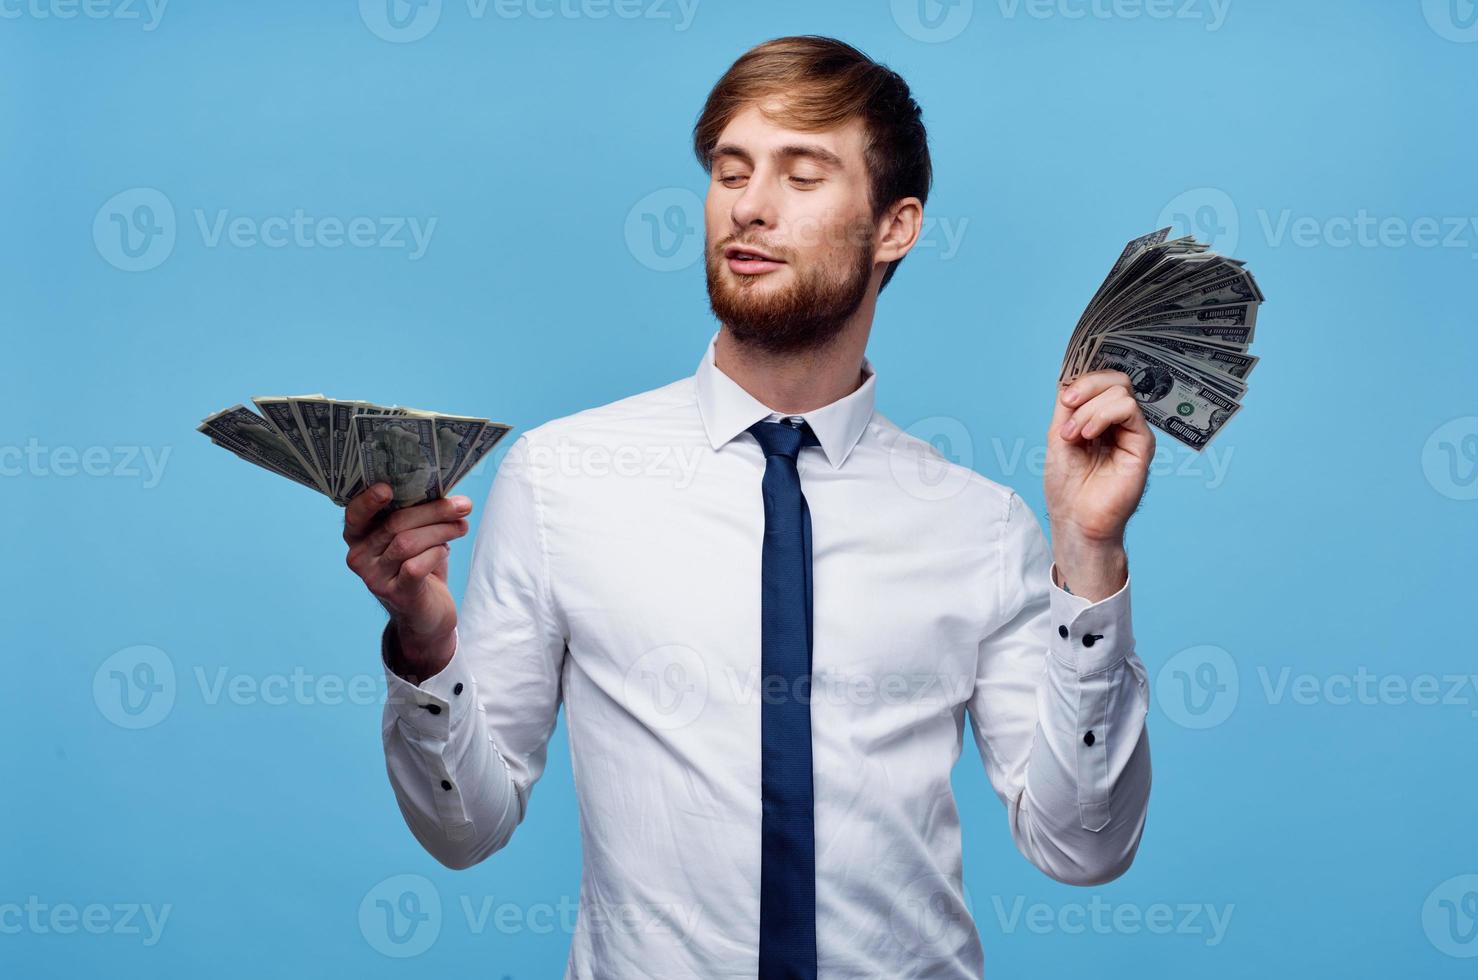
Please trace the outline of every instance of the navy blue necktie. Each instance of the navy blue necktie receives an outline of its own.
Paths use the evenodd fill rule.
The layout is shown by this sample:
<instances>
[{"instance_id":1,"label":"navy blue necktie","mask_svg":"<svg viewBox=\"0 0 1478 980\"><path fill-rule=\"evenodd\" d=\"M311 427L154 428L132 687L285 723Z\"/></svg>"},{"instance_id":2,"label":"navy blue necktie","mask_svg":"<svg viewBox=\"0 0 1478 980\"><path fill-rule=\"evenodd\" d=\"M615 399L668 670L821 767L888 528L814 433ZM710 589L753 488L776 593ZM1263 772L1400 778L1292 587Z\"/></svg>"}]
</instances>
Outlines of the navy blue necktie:
<instances>
[{"instance_id":1,"label":"navy blue necktie","mask_svg":"<svg viewBox=\"0 0 1478 980\"><path fill-rule=\"evenodd\" d=\"M762 485L765 520L762 554L761 740L762 744L762 852L760 898L759 980L815 980L817 973L815 922L815 864L810 699L812 627L811 521L797 471L796 458L801 448L820 444L807 423L761 421L749 427L765 453L766 463Z\"/></svg>"}]
</instances>

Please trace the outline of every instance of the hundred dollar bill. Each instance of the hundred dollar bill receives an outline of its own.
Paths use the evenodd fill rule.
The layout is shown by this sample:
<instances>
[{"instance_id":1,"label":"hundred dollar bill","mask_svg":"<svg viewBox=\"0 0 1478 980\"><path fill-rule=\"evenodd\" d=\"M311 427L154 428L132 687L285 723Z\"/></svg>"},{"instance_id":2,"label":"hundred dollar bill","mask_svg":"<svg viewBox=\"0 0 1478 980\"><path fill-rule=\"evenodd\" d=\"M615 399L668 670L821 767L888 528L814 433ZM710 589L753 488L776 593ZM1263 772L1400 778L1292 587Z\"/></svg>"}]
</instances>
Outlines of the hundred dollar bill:
<instances>
[{"instance_id":1,"label":"hundred dollar bill","mask_svg":"<svg viewBox=\"0 0 1478 980\"><path fill-rule=\"evenodd\" d=\"M488 422L478 435L477 441L466 455L452 475L452 483L459 481L473 469L512 428L500 423Z\"/></svg>"},{"instance_id":2,"label":"hundred dollar bill","mask_svg":"<svg viewBox=\"0 0 1478 980\"><path fill-rule=\"evenodd\" d=\"M1090 364L1090 370L1108 369L1122 371L1130 377L1136 398L1146 419L1193 450L1203 450L1241 406L1237 401L1165 359L1116 341L1107 341L1100 345Z\"/></svg>"},{"instance_id":3,"label":"hundred dollar bill","mask_svg":"<svg viewBox=\"0 0 1478 980\"><path fill-rule=\"evenodd\" d=\"M296 415L293 411L290 398L285 396L259 396L251 399L263 416L290 446L293 454L299 461L304 469L311 474L315 486L323 492L332 492L326 476L317 469L312 451L308 446L306 436L301 429Z\"/></svg>"},{"instance_id":4,"label":"hundred dollar bill","mask_svg":"<svg viewBox=\"0 0 1478 980\"><path fill-rule=\"evenodd\" d=\"M293 396L289 400L294 413L300 423L304 440L307 444L325 484L332 494L336 471L332 450L331 409L326 399L321 395Z\"/></svg>"},{"instance_id":5,"label":"hundred dollar bill","mask_svg":"<svg viewBox=\"0 0 1478 980\"><path fill-rule=\"evenodd\" d=\"M1114 337L1134 346L1148 347L1162 350L1190 363L1193 368L1221 373L1238 380L1245 380L1257 363L1259 358L1232 348L1202 342L1186 337L1125 333Z\"/></svg>"},{"instance_id":6,"label":"hundred dollar bill","mask_svg":"<svg viewBox=\"0 0 1478 980\"><path fill-rule=\"evenodd\" d=\"M432 501L444 495L437 449L438 444L434 420L423 416L400 416L363 414L354 418L363 481L366 487L382 482L389 484L392 491L391 509Z\"/></svg>"},{"instance_id":7,"label":"hundred dollar bill","mask_svg":"<svg viewBox=\"0 0 1478 980\"><path fill-rule=\"evenodd\" d=\"M319 489L316 479L300 461L291 445L283 435L253 412L239 404L210 415L197 428L211 437L214 441L249 461L315 489Z\"/></svg>"}]
</instances>

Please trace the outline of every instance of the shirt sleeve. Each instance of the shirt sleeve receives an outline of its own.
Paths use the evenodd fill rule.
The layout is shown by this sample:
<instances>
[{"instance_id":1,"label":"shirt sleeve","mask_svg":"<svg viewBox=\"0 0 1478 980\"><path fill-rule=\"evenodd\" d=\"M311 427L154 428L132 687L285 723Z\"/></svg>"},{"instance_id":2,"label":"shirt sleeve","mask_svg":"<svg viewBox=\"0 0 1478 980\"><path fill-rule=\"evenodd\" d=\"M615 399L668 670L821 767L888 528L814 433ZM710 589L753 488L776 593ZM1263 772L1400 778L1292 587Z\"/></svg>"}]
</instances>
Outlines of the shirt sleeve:
<instances>
[{"instance_id":1,"label":"shirt sleeve","mask_svg":"<svg viewBox=\"0 0 1478 980\"><path fill-rule=\"evenodd\" d=\"M557 722L567 638L552 601L542 512L527 437L521 435L504 456L489 492L475 539L468 583L460 610L453 658L440 672L415 685L389 668L396 638L393 625L387 625L381 644L388 691L381 725L389 781L409 829L426 850L447 867L468 868L505 846L525 814L532 788L544 770L548 740Z\"/></svg>"},{"instance_id":2,"label":"shirt sleeve","mask_svg":"<svg viewBox=\"0 0 1478 980\"><path fill-rule=\"evenodd\" d=\"M1138 848L1147 814L1151 769L1146 719L1148 704L1146 671L1134 648L1128 581L1116 594L1094 603L1059 588L1045 538L1034 514L1017 495L1011 494L1000 538L999 619L980 644L976 681L968 706L972 729L994 791L1006 806L1010 831L1017 850L1048 876L1068 884L1093 885L1116 879L1128 869Z\"/></svg>"}]
</instances>

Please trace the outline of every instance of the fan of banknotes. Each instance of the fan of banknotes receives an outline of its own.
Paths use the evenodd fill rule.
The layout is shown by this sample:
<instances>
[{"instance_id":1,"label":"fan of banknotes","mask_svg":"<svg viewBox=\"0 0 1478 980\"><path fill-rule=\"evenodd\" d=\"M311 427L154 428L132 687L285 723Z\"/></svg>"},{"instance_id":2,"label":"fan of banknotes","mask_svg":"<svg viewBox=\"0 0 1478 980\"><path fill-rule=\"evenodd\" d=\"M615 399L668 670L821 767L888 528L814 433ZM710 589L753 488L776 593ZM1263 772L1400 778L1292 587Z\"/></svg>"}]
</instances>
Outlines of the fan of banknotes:
<instances>
[{"instance_id":1,"label":"fan of banknotes","mask_svg":"<svg viewBox=\"0 0 1478 980\"><path fill-rule=\"evenodd\" d=\"M383 481L392 487L391 509L437 499L443 496L485 456L512 427L485 419L448 415L400 406L383 406L361 401L340 401L316 395L253 398L260 415L238 404L205 418L197 428L214 442L246 460L316 490L343 506L368 487Z\"/></svg>"},{"instance_id":2,"label":"fan of banknotes","mask_svg":"<svg viewBox=\"0 0 1478 980\"><path fill-rule=\"evenodd\" d=\"M1202 450L1240 408L1247 389L1246 379L1259 358L1247 354L1263 294L1242 261L1217 255L1191 237L1169 239L1169 227L1130 241L1085 310L1070 340L1059 381L1069 381L1084 372L1101 369L1119 370L1129 374L1146 420L1193 450Z\"/></svg>"}]
</instances>

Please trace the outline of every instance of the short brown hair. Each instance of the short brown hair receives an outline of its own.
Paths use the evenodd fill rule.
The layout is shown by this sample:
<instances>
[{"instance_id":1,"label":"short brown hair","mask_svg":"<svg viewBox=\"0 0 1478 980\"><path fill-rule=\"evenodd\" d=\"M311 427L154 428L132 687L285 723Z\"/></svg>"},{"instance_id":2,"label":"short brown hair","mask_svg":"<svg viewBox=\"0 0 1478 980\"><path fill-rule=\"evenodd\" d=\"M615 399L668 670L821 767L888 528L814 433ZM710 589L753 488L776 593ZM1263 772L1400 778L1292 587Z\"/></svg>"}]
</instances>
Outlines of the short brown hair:
<instances>
[{"instance_id":1,"label":"short brown hair","mask_svg":"<svg viewBox=\"0 0 1478 980\"><path fill-rule=\"evenodd\" d=\"M711 155L724 128L739 112L773 96L781 96L782 108L764 115L775 123L806 133L834 128L860 116L865 126L865 159L870 177L870 204L874 221L898 199L912 196L926 202L932 180L932 168L921 110L902 77L844 42L822 35L781 37L759 44L742 55L715 84L693 129L693 150L706 173L711 169ZM892 277L901 258L890 264L881 282L880 291Z\"/></svg>"}]
</instances>

